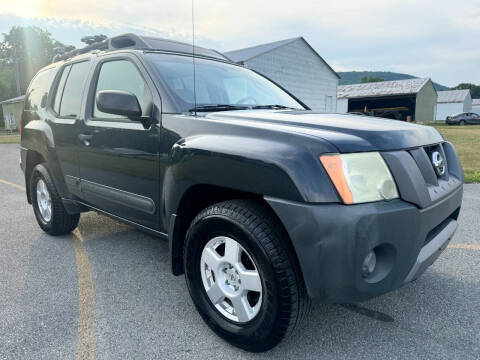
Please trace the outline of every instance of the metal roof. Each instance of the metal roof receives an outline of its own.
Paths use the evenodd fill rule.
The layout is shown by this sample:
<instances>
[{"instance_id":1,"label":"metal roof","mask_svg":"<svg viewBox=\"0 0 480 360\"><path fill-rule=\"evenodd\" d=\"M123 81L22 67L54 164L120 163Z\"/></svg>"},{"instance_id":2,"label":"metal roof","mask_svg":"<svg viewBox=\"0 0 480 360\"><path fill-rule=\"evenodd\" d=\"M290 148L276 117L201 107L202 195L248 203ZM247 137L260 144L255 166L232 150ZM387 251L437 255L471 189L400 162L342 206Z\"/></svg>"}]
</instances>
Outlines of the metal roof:
<instances>
[{"instance_id":1,"label":"metal roof","mask_svg":"<svg viewBox=\"0 0 480 360\"><path fill-rule=\"evenodd\" d=\"M241 49L225 52L223 54L233 61L239 63L243 63L248 61L256 57L299 40L304 42L323 63L339 78L340 77L331 67L313 48L303 37L297 37L263 44Z\"/></svg>"},{"instance_id":2,"label":"metal roof","mask_svg":"<svg viewBox=\"0 0 480 360\"><path fill-rule=\"evenodd\" d=\"M24 101L25 95L22 95L17 97L5 100L1 102L0 103L1 104L7 104L19 102Z\"/></svg>"},{"instance_id":3,"label":"metal roof","mask_svg":"<svg viewBox=\"0 0 480 360\"><path fill-rule=\"evenodd\" d=\"M264 44L254 46L236 50L225 52L224 53L227 57L236 62L247 61L259 55L288 44L302 38L300 37L296 37L292 38Z\"/></svg>"},{"instance_id":4,"label":"metal roof","mask_svg":"<svg viewBox=\"0 0 480 360\"><path fill-rule=\"evenodd\" d=\"M366 83L339 86L337 96L339 98L356 98L369 97L390 96L399 95L416 94L431 80L428 78L413 78L413 79L389 81Z\"/></svg>"},{"instance_id":5,"label":"metal roof","mask_svg":"<svg viewBox=\"0 0 480 360\"><path fill-rule=\"evenodd\" d=\"M472 105L480 105L480 99L472 99Z\"/></svg>"},{"instance_id":6,"label":"metal roof","mask_svg":"<svg viewBox=\"0 0 480 360\"><path fill-rule=\"evenodd\" d=\"M464 102L467 97L468 96L470 91L467 89L465 90L456 90L442 91L438 91L438 96L437 103L451 103Z\"/></svg>"}]
</instances>

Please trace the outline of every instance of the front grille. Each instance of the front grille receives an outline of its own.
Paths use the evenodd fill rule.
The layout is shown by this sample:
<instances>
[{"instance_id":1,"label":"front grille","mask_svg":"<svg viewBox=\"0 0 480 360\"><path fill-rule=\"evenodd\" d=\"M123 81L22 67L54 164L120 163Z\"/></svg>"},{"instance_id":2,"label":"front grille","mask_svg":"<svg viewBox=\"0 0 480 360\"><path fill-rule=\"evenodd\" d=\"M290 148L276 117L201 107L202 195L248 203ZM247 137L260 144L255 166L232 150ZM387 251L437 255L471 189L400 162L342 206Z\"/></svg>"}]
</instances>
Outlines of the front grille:
<instances>
[{"instance_id":1,"label":"front grille","mask_svg":"<svg viewBox=\"0 0 480 360\"><path fill-rule=\"evenodd\" d=\"M442 144L436 144L438 145L428 146L422 147L410 150L410 154L414 159L426 183L429 185L437 186L439 179L447 179L448 177L447 163L445 153ZM444 162L445 167L445 172L442 176L436 173L434 166L432 163L432 157L434 152L438 152L442 157Z\"/></svg>"},{"instance_id":2,"label":"front grille","mask_svg":"<svg viewBox=\"0 0 480 360\"><path fill-rule=\"evenodd\" d=\"M427 146L423 148L427 155L430 162L430 166L434 171L437 177L441 177L448 178L448 168L447 164L446 155L443 146L440 144L439 144L431 146ZM443 174L437 173L437 171L433 163L434 153L438 153L440 155L443 162L443 167L444 165L445 169Z\"/></svg>"},{"instance_id":3,"label":"front grille","mask_svg":"<svg viewBox=\"0 0 480 360\"><path fill-rule=\"evenodd\" d=\"M388 165L397 185L401 199L414 204L421 208L429 207L449 194L461 187L463 180L463 172L454 148L452 144L448 142L444 142L440 144L425 146L402 151L383 152L382 155ZM435 171L430 158L433 151L437 151L442 154L446 165L446 170L444 174L439 177Z\"/></svg>"}]
</instances>

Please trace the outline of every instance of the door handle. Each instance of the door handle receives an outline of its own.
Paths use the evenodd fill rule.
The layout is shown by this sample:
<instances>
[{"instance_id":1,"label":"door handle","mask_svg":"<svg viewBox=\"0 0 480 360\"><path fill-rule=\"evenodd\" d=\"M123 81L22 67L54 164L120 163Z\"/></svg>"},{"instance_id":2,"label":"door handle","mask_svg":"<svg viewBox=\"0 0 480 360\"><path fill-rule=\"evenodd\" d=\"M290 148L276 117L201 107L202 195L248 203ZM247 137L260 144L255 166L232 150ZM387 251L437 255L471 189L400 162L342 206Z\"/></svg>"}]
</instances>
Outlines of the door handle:
<instances>
[{"instance_id":1,"label":"door handle","mask_svg":"<svg viewBox=\"0 0 480 360\"><path fill-rule=\"evenodd\" d=\"M90 142L93 137L93 135L89 134L79 134L78 137L81 142L86 146L90 146Z\"/></svg>"}]
</instances>

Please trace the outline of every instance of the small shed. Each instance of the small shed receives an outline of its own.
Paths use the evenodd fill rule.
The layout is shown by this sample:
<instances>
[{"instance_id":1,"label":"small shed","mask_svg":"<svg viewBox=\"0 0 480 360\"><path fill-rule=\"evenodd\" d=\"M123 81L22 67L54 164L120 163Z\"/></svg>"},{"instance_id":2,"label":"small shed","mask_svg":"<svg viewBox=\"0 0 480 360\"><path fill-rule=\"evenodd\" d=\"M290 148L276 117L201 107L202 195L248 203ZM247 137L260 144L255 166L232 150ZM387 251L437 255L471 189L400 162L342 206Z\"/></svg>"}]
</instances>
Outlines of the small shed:
<instances>
[{"instance_id":1,"label":"small shed","mask_svg":"<svg viewBox=\"0 0 480 360\"><path fill-rule=\"evenodd\" d=\"M472 112L480 115L480 99L472 99Z\"/></svg>"},{"instance_id":2,"label":"small shed","mask_svg":"<svg viewBox=\"0 0 480 360\"><path fill-rule=\"evenodd\" d=\"M445 121L447 116L459 113L472 111L472 99L470 94L470 90L466 89L467 90L461 90L439 91L438 94L437 106L436 119L438 121Z\"/></svg>"},{"instance_id":3,"label":"small shed","mask_svg":"<svg viewBox=\"0 0 480 360\"><path fill-rule=\"evenodd\" d=\"M3 117L5 129L11 131L17 131L20 127L20 120L23 109L23 105L25 96L20 96L0 102L0 104L2 107Z\"/></svg>"},{"instance_id":4,"label":"small shed","mask_svg":"<svg viewBox=\"0 0 480 360\"><path fill-rule=\"evenodd\" d=\"M339 76L330 66L313 48L302 36L269 43L223 53L233 61L243 65L262 74L276 82L302 101L314 111L323 112L336 112L336 96Z\"/></svg>"},{"instance_id":5,"label":"small shed","mask_svg":"<svg viewBox=\"0 0 480 360\"><path fill-rule=\"evenodd\" d=\"M390 118L400 120L422 122L429 122L434 120L437 97L437 93L430 78L414 78L412 79L366 83L338 86L337 110L341 113L352 112L360 112L381 117Z\"/></svg>"}]
</instances>

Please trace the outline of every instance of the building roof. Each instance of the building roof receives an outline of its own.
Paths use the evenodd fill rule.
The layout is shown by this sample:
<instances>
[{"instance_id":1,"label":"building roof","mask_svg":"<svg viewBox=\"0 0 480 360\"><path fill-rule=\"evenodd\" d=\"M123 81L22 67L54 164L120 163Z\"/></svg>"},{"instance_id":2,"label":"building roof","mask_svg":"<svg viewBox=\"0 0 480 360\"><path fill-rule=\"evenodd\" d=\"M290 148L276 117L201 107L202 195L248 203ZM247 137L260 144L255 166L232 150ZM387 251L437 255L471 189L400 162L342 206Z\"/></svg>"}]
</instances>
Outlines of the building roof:
<instances>
[{"instance_id":1,"label":"building roof","mask_svg":"<svg viewBox=\"0 0 480 360\"><path fill-rule=\"evenodd\" d=\"M300 40L304 42L323 63L339 78L340 77L331 67L313 48L302 36L278 41L263 44L241 49L225 52L223 54L230 59L235 62L239 63L243 63L248 61L256 57L294 42Z\"/></svg>"},{"instance_id":2,"label":"building roof","mask_svg":"<svg viewBox=\"0 0 480 360\"><path fill-rule=\"evenodd\" d=\"M247 61L259 55L288 44L302 38L300 37L296 37L292 38L273 42L254 46L236 50L225 52L224 53L227 57L236 62Z\"/></svg>"},{"instance_id":3,"label":"building roof","mask_svg":"<svg viewBox=\"0 0 480 360\"><path fill-rule=\"evenodd\" d=\"M339 86L337 96L339 98L356 98L369 97L390 96L397 95L416 94L431 80L428 78L413 78L413 79L389 81L366 83Z\"/></svg>"},{"instance_id":4,"label":"building roof","mask_svg":"<svg viewBox=\"0 0 480 360\"><path fill-rule=\"evenodd\" d=\"M464 102L465 100L468 96L470 91L467 89L465 90L456 90L442 91L438 91L438 96L437 103L451 103Z\"/></svg>"},{"instance_id":5,"label":"building roof","mask_svg":"<svg viewBox=\"0 0 480 360\"><path fill-rule=\"evenodd\" d=\"M20 102L24 101L25 95L22 95L17 97L5 100L1 102L0 103L1 104L6 104Z\"/></svg>"},{"instance_id":6,"label":"building roof","mask_svg":"<svg viewBox=\"0 0 480 360\"><path fill-rule=\"evenodd\" d=\"M472 105L480 105L480 99L472 99Z\"/></svg>"}]
</instances>

